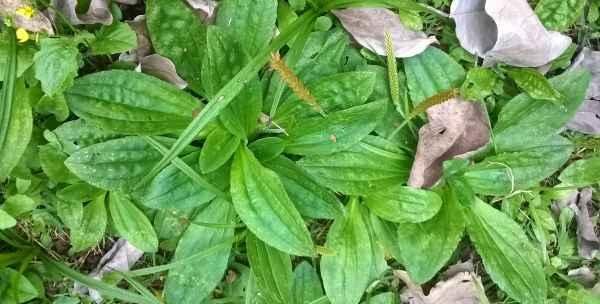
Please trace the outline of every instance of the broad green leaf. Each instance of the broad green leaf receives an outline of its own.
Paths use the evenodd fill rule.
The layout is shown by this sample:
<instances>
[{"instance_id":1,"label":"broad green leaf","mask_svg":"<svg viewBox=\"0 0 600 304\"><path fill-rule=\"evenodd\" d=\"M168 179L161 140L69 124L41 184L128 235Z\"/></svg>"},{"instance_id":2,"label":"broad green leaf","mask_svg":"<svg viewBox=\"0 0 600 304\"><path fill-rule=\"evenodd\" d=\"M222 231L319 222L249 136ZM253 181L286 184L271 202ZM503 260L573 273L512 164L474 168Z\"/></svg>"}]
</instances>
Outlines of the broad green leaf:
<instances>
[{"instance_id":1,"label":"broad green leaf","mask_svg":"<svg viewBox=\"0 0 600 304\"><path fill-rule=\"evenodd\" d=\"M7 304L24 303L33 300L39 296L39 292L29 279L24 275L8 267L6 268L0 268L0 288L4 283L8 286L5 290L0 289L0 304ZM12 284L17 284L16 286Z\"/></svg>"},{"instance_id":2,"label":"broad green leaf","mask_svg":"<svg viewBox=\"0 0 600 304\"><path fill-rule=\"evenodd\" d=\"M519 152L503 153L488 157L482 161L468 168L465 172L463 176L465 180L476 193L491 195L506 195L519 190L524 190L534 186L561 168L568 160L573 150L573 146L570 141L559 136L555 136L542 146L523 150Z\"/></svg>"},{"instance_id":3,"label":"broad green leaf","mask_svg":"<svg viewBox=\"0 0 600 304\"><path fill-rule=\"evenodd\" d=\"M542 146L566 124L574 115L584 99L590 79L590 73L580 70L574 70L550 79L551 85L563 95L560 106L546 101L533 99L526 94L518 95L503 107L493 131L494 135L494 145L497 152L504 152L519 151L529 147Z\"/></svg>"},{"instance_id":4,"label":"broad green leaf","mask_svg":"<svg viewBox=\"0 0 600 304\"><path fill-rule=\"evenodd\" d=\"M571 164L560 174L559 178L563 183L576 186L582 187L595 184L600 182L600 157L595 157L593 158L585 159L577 161Z\"/></svg>"},{"instance_id":5,"label":"broad green leaf","mask_svg":"<svg viewBox=\"0 0 600 304\"><path fill-rule=\"evenodd\" d=\"M219 7L215 24L227 30L230 35L236 39L249 55L254 56L268 45L274 34L276 17L277 17L277 0L224 0L219 3Z\"/></svg>"},{"instance_id":6,"label":"broad green leaf","mask_svg":"<svg viewBox=\"0 0 600 304\"><path fill-rule=\"evenodd\" d=\"M533 99L550 101L559 105L563 99L561 93L556 90L544 75L543 75L537 70L529 68L512 68L507 70L507 75L514 80L518 87Z\"/></svg>"},{"instance_id":7,"label":"broad green leaf","mask_svg":"<svg viewBox=\"0 0 600 304\"><path fill-rule=\"evenodd\" d=\"M321 257L320 265L321 275L326 294L332 304L358 304L371 279L368 271L372 268L374 260L371 243L367 226L359 209L358 202L354 201L348 207L347 216L336 219L330 229L327 236L326 248L334 252L332 255L325 255Z\"/></svg>"},{"instance_id":8,"label":"broad green leaf","mask_svg":"<svg viewBox=\"0 0 600 304\"><path fill-rule=\"evenodd\" d=\"M170 270L167 278L165 287L166 301L170 303L200 303L204 299L208 297L221 280L227 268L234 233L235 213L231 204L221 199L216 199L196 216L183 235L179 242L175 252L174 261L184 259L208 248L224 243L228 245L210 255ZM211 223L229 226L225 228L208 227L205 223Z\"/></svg>"},{"instance_id":9,"label":"broad green leaf","mask_svg":"<svg viewBox=\"0 0 600 304\"><path fill-rule=\"evenodd\" d=\"M321 185L303 169L295 163L284 156L281 156L266 163L265 166L273 171L279 176L288 195L298 210L302 215L314 218L322 218L333 219L343 214L343 206L334 193Z\"/></svg>"},{"instance_id":10,"label":"broad green leaf","mask_svg":"<svg viewBox=\"0 0 600 304\"><path fill-rule=\"evenodd\" d=\"M398 242L397 231L397 224L385 221L381 219L373 213L370 213L369 218L370 226L372 229L377 241L384 249L386 254L391 256L397 260L398 262L402 263L402 255L400 252L401 250Z\"/></svg>"},{"instance_id":11,"label":"broad green leaf","mask_svg":"<svg viewBox=\"0 0 600 304\"><path fill-rule=\"evenodd\" d=\"M460 87L465 78L465 71L457 62L444 52L434 47L429 47L426 51L416 56L404 59L404 66L410 98L415 105L441 92L446 91L452 88Z\"/></svg>"},{"instance_id":12,"label":"broad green leaf","mask_svg":"<svg viewBox=\"0 0 600 304\"><path fill-rule=\"evenodd\" d=\"M329 154L349 149L355 145L372 132L383 115L385 108L385 101L377 101L328 114L328 117L318 117L301 119L292 127L286 130L289 135L284 138L286 145L286 152L291 154L306 155L316 155Z\"/></svg>"},{"instance_id":13,"label":"broad green leaf","mask_svg":"<svg viewBox=\"0 0 600 304\"><path fill-rule=\"evenodd\" d=\"M111 25L102 27L96 34L96 39L90 43L91 53L94 55L110 55L125 52L137 48L137 37L135 33L128 24L121 22L115 22Z\"/></svg>"},{"instance_id":14,"label":"broad green leaf","mask_svg":"<svg viewBox=\"0 0 600 304\"><path fill-rule=\"evenodd\" d=\"M33 58L36 50L33 46L29 44L23 45L17 45L17 60L15 72L17 77L21 77L26 70L33 64ZM5 33L0 33L0 79L4 80L5 76L5 71L8 64L7 59L9 55L9 38L5 36L10 34L7 32L3 32Z\"/></svg>"},{"instance_id":15,"label":"broad green leaf","mask_svg":"<svg viewBox=\"0 0 600 304\"><path fill-rule=\"evenodd\" d=\"M107 214L105 206L105 195L102 194L98 196L83 208L83 216L79 226L71 229L70 239L72 247L71 250L74 252L80 252L98 244L104 236L107 224Z\"/></svg>"},{"instance_id":16,"label":"broad green leaf","mask_svg":"<svg viewBox=\"0 0 600 304\"><path fill-rule=\"evenodd\" d=\"M470 69L467 73L465 81L461 87L461 94L466 100L483 101L487 97L491 95L502 85L501 81L492 69L478 67Z\"/></svg>"},{"instance_id":17,"label":"broad green leaf","mask_svg":"<svg viewBox=\"0 0 600 304\"><path fill-rule=\"evenodd\" d=\"M16 81L14 94L10 94L13 100L2 100L3 108L8 111L5 115L0 115L0 179L8 176L24 154L31 139L33 127L33 120L31 108L29 102L28 94L22 81ZM8 85L4 82L5 86L2 90L3 97Z\"/></svg>"},{"instance_id":18,"label":"broad green leaf","mask_svg":"<svg viewBox=\"0 0 600 304\"><path fill-rule=\"evenodd\" d=\"M158 210L155 214L153 220L153 224L159 240L166 240L168 243L167 247L165 242L161 242L161 248L167 248L170 250L174 251L181 236L185 231L191 222L193 217L198 209L188 209L184 210L172 209L166 209L164 210Z\"/></svg>"},{"instance_id":19,"label":"broad green leaf","mask_svg":"<svg viewBox=\"0 0 600 304\"><path fill-rule=\"evenodd\" d=\"M44 136L48 141L59 146L61 150L69 155L80 149L94 144L121 137L118 133L109 132L99 128L81 119L77 120L69 121L56 128L53 132L45 131Z\"/></svg>"},{"instance_id":20,"label":"broad green leaf","mask_svg":"<svg viewBox=\"0 0 600 304\"><path fill-rule=\"evenodd\" d=\"M319 79L307 85L309 90L325 113L331 113L343 110L364 104L373 92L375 85L375 73L371 72L352 72L337 74ZM300 118L320 115L311 106L292 93L278 109L277 114L274 120L278 123L292 122Z\"/></svg>"},{"instance_id":21,"label":"broad green leaf","mask_svg":"<svg viewBox=\"0 0 600 304\"><path fill-rule=\"evenodd\" d=\"M388 221L401 223L405 222L414 223L418 223L426 221L432 218L440 209L442 205L442 199L438 194L432 191L397 185L380 191L375 191L365 197L365 202L369 209L380 217Z\"/></svg>"},{"instance_id":22,"label":"broad green leaf","mask_svg":"<svg viewBox=\"0 0 600 304\"><path fill-rule=\"evenodd\" d=\"M297 163L303 168L321 184L337 192L352 195L369 195L376 191L395 185L405 183L408 177L412 161L410 157L392 143L382 138L372 136L368 136L361 142L353 146L346 151L326 155L310 156L302 159Z\"/></svg>"},{"instance_id":23,"label":"broad green leaf","mask_svg":"<svg viewBox=\"0 0 600 304\"><path fill-rule=\"evenodd\" d=\"M236 38L229 35L223 29L215 27L210 27L207 34L208 46L205 59L203 63L202 76L203 86L209 97L214 97L217 92L240 71L249 60L249 58L242 45L237 42ZM220 121L227 130L240 138L246 138L247 135L253 132L256 127L258 118L262 107L262 96L261 89L258 79L253 79L247 83L242 91L228 107L223 110L220 116Z\"/></svg>"},{"instance_id":24,"label":"broad green leaf","mask_svg":"<svg viewBox=\"0 0 600 304\"><path fill-rule=\"evenodd\" d=\"M200 105L199 101L190 95L165 82L151 76L136 72L112 70L91 74L78 79L73 86L65 94L71 110L80 117L104 129L124 134L135 134L150 135L177 132L185 128L192 121L192 114Z\"/></svg>"},{"instance_id":25,"label":"broad green leaf","mask_svg":"<svg viewBox=\"0 0 600 304\"><path fill-rule=\"evenodd\" d=\"M60 218L67 228L72 229L70 230L77 229L81 225L83 216L83 203L79 202L67 202L58 200L56 203L57 214Z\"/></svg>"},{"instance_id":26,"label":"broad green leaf","mask_svg":"<svg viewBox=\"0 0 600 304\"><path fill-rule=\"evenodd\" d=\"M139 196L139 201L146 207L157 209L188 209L201 206L209 202L215 197L215 193L212 193L207 189L202 188L174 165L172 164L166 168L153 179ZM209 180L214 181L220 186L228 181L228 168L223 168L206 176ZM199 171L197 167L197 160L200 153L193 153L181 158L185 163Z\"/></svg>"},{"instance_id":27,"label":"broad green leaf","mask_svg":"<svg viewBox=\"0 0 600 304\"><path fill-rule=\"evenodd\" d=\"M156 252L158 247L158 240L154 229L146 216L125 194L118 192L111 192L109 196L109 202L108 204L113 226L118 235L130 242L134 246L140 250L146 252Z\"/></svg>"},{"instance_id":28,"label":"broad green leaf","mask_svg":"<svg viewBox=\"0 0 600 304\"><path fill-rule=\"evenodd\" d=\"M9 214L14 217L18 217L21 215L31 211L39 204L30 197L26 195L20 194L10 196L6 197L3 206L2 204L2 209Z\"/></svg>"},{"instance_id":29,"label":"broad green leaf","mask_svg":"<svg viewBox=\"0 0 600 304\"><path fill-rule=\"evenodd\" d=\"M306 261L302 261L294 270L294 278L292 286L292 299L291 303L296 304L308 304L320 298L324 295L319 277L315 269Z\"/></svg>"},{"instance_id":30,"label":"broad green leaf","mask_svg":"<svg viewBox=\"0 0 600 304\"><path fill-rule=\"evenodd\" d=\"M203 173L208 173L216 170L225 164L233 155L241 144L241 139L220 127L213 130L207 137L200 154L199 160L200 168Z\"/></svg>"},{"instance_id":31,"label":"broad green leaf","mask_svg":"<svg viewBox=\"0 0 600 304\"><path fill-rule=\"evenodd\" d=\"M442 268L451 257L462 237L465 226L461 209L457 202L450 199L446 192L444 196L444 204L436 216L425 222L416 224L408 223L397 224L397 238L399 250L401 257L400 261L405 266L409 273L411 278L415 283L420 284L427 282Z\"/></svg>"},{"instance_id":32,"label":"broad green leaf","mask_svg":"<svg viewBox=\"0 0 600 304\"><path fill-rule=\"evenodd\" d=\"M528 304L544 303L546 296L546 280L540 256L536 249L531 243L520 226L502 212L479 200L464 210L467 223L467 229L469 236L482 259L487 272L495 283L510 296L521 303Z\"/></svg>"},{"instance_id":33,"label":"broad green leaf","mask_svg":"<svg viewBox=\"0 0 600 304\"><path fill-rule=\"evenodd\" d=\"M262 166L254 156L251 151L244 147L237 151L231 170L231 194L236 211L249 230L267 244L281 251L291 254L302 256L313 256L315 252L312 240L303 220L288 196L280 179L274 172Z\"/></svg>"},{"instance_id":34,"label":"broad green leaf","mask_svg":"<svg viewBox=\"0 0 600 304\"><path fill-rule=\"evenodd\" d=\"M69 202L77 202L81 203L90 201L104 193L104 190L102 190L85 183L78 183L71 185L64 187L66 188L61 189L56 192L56 196L61 200Z\"/></svg>"},{"instance_id":35,"label":"broad green leaf","mask_svg":"<svg viewBox=\"0 0 600 304\"><path fill-rule=\"evenodd\" d=\"M41 166L44 172L49 178L51 180L56 182L71 183L75 183L80 180L66 167L64 163L68 156L64 153L58 150L51 144L40 146L38 147L39 153L39 158Z\"/></svg>"},{"instance_id":36,"label":"broad green leaf","mask_svg":"<svg viewBox=\"0 0 600 304\"><path fill-rule=\"evenodd\" d=\"M376 295L368 299L369 300L362 303L365 304L396 304L398 303L397 299L400 298L395 293L391 292L385 292Z\"/></svg>"},{"instance_id":37,"label":"broad green leaf","mask_svg":"<svg viewBox=\"0 0 600 304\"><path fill-rule=\"evenodd\" d=\"M292 263L289 255L267 245L250 232L246 237L246 244L248 259L250 263L251 269L255 277L257 286L260 293L269 303L279 303L283 304L290 303L292 299L291 293L293 280Z\"/></svg>"},{"instance_id":38,"label":"broad green leaf","mask_svg":"<svg viewBox=\"0 0 600 304\"><path fill-rule=\"evenodd\" d=\"M206 26L201 22L199 17L184 1L162 0L147 0L146 7L147 24L154 49L161 55L166 57L172 60L176 67L177 72L184 78L195 91L199 92L201 87L201 72L202 62L206 46Z\"/></svg>"},{"instance_id":39,"label":"broad green leaf","mask_svg":"<svg viewBox=\"0 0 600 304\"><path fill-rule=\"evenodd\" d=\"M16 222L15 218L14 218L4 210L0 209L0 230L11 228L15 226L17 222Z\"/></svg>"},{"instance_id":40,"label":"broad green leaf","mask_svg":"<svg viewBox=\"0 0 600 304\"><path fill-rule=\"evenodd\" d=\"M341 72L341 64L344 53L349 43L348 35L341 29L337 29L332 31L311 33L301 56L301 57L293 68L301 79L307 83L311 83L315 80Z\"/></svg>"},{"instance_id":41,"label":"broad green leaf","mask_svg":"<svg viewBox=\"0 0 600 304\"><path fill-rule=\"evenodd\" d=\"M160 158L162 154L156 150L140 137L125 137L123 138L115 139L89 146L79 150L72 154L65 162L68 169L84 181L96 187L108 190L118 190L120 189L130 191L132 186L138 182L141 177L145 175Z\"/></svg>"},{"instance_id":42,"label":"broad green leaf","mask_svg":"<svg viewBox=\"0 0 600 304\"><path fill-rule=\"evenodd\" d=\"M600 299L597 294L593 289L589 290L583 289L579 289L575 290L569 290L567 294L566 304L600 304Z\"/></svg>"},{"instance_id":43,"label":"broad green leaf","mask_svg":"<svg viewBox=\"0 0 600 304\"><path fill-rule=\"evenodd\" d=\"M36 113L47 114L51 114L55 116L56 120L61 122L66 120L69 116L70 113L67 102L63 94L58 94L54 96L45 95L34 105L34 110Z\"/></svg>"},{"instance_id":44,"label":"broad green leaf","mask_svg":"<svg viewBox=\"0 0 600 304\"><path fill-rule=\"evenodd\" d=\"M540 0L535 9L537 15L547 29L557 31L564 31L574 24L581 15L588 0Z\"/></svg>"},{"instance_id":45,"label":"broad green leaf","mask_svg":"<svg viewBox=\"0 0 600 304\"><path fill-rule=\"evenodd\" d=\"M370 219L371 215L371 211L362 204L358 206L368 232L369 238L371 245L371 253L370 255L372 260L370 270L369 277L369 281L372 282L380 278L383 273L389 268L386 261L385 256L384 245L377 241L376 234L374 228L371 224Z\"/></svg>"},{"instance_id":46,"label":"broad green leaf","mask_svg":"<svg viewBox=\"0 0 600 304\"><path fill-rule=\"evenodd\" d=\"M43 38L40 43L41 48L35 55L34 60L35 78L41 81L43 92L51 97L63 92L73 85L74 78L78 75L80 56L76 41L72 39L60 37L61 38Z\"/></svg>"},{"instance_id":47,"label":"broad green leaf","mask_svg":"<svg viewBox=\"0 0 600 304\"><path fill-rule=\"evenodd\" d=\"M256 56L230 81L215 95L219 96L209 102L199 115L197 115L187 128L182 133L178 139L164 155L163 157L139 183L144 184L149 181L176 158L178 154L182 152L204 128L208 126L233 100L243 89L246 83L251 80L267 61L270 53L282 47L294 37L306 26L310 26L318 14L313 11L309 11L301 16L292 23L284 28L277 37L274 38L269 47Z\"/></svg>"},{"instance_id":48,"label":"broad green leaf","mask_svg":"<svg viewBox=\"0 0 600 304\"><path fill-rule=\"evenodd\" d=\"M284 141L280 138L276 137L267 137L256 140L247 146L259 160L264 163L272 160L276 158L281 155L284 151L285 147Z\"/></svg>"}]
</instances>

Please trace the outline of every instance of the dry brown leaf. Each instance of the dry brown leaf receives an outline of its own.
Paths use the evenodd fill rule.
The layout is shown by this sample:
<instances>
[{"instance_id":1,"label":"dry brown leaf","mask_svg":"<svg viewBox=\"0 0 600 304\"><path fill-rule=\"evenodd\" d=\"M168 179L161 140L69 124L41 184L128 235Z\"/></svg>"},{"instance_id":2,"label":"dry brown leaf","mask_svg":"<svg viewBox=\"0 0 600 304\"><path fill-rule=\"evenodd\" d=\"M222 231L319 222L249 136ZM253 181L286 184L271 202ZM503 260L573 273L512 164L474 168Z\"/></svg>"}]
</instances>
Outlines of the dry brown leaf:
<instances>
[{"instance_id":1,"label":"dry brown leaf","mask_svg":"<svg viewBox=\"0 0 600 304\"><path fill-rule=\"evenodd\" d=\"M577 229L578 251L580 256L585 259L593 259L600 250L600 239L595 230L595 225L589 209L591 208L592 196L592 188L586 188L578 192L573 192L564 199L558 202L558 208L569 208L573 210L577 223Z\"/></svg>"},{"instance_id":2,"label":"dry brown leaf","mask_svg":"<svg viewBox=\"0 0 600 304\"><path fill-rule=\"evenodd\" d=\"M586 95L586 100L571 121L567 125L568 129L591 135L600 135L600 52L591 50L588 48L584 48L575 59L569 70L581 68L591 71L592 79Z\"/></svg>"},{"instance_id":3,"label":"dry brown leaf","mask_svg":"<svg viewBox=\"0 0 600 304\"><path fill-rule=\"evenodd\" d=\"M187 2L200 16L203 21L211 24L214 20L216 11L218 4L215 0L187 0Z\"/></svg>"},{"instance_id":4,"label":"dry brown leaf","mask_svg":"<svg viewBox=\"0 0 600 304\"><path fill-rule=\"evenodd\" d=\"M184 89L188 85L186 81L179 77L176 71L176 68L173 62L167 58L162 56L158 54L154 54L145 57L140 60L139 64L142 72L146 74L152 75L158 78L168 82L174 85L180 89Z\"/></svg>"},{"instance_id":5,"label":"dry brown leaf","mask_svg":"<svg viewBox=\"0 0 600 304\"><path fill-rule=\"evenodd\" d=\"M401 22L399 16L390 10L382 8L349 8L351 9L337 10L333 12L339 19L344 27L354 38L360 45L380 55L386 56L385 39L385 32L390 33L393 43L395 56L399 58L405 58L417 55L424 51L431 44L438 41L434 36L428 37L422 32L413 31L405 27Z\"/></svg>"},{"instance_id":6,"label":"dry brown leaf","mask_svg":"<svg viewBox=\"0 0 600 304\"><path fill-rule=\"evenodd\" d=\"M568 275L569 277L583 286L587 288L592 288L596 282L596 276L592 270L588 267L586 266L582 266L582 267L575 269L573 269L568 271Z\"/></svg>"},{"instance_id":7,"label":"dry brown leaf","mask_svg":"<svg viewBox=\"0 0 600 304\"><path fill-rule=\"evenodd\" d=\"M479 103L466 101L460 98L455 98L431 107L427 111L428 123L419 130L419 140L416 154L409 178L408 185L415 187L431 187L438 181L442 174L442 165L444 161L479 149L487 145L490 139L490 133L488 117L483 108Z\"/></svg>"},{"instance_id":8,"label":"dry brown leaf","mask_svg":"<svg viewBox=\"0 0 600 304\"><path fill-rule=\"evenodd\" d=\"M442 274L443 279L448 279L453 277L460 273L465 272L474 272L474 266L472 258L464 262L459 262L455 264L448 267L446 271Z\"/></svg>"},{"instance_id":9,"label":"dry brown leaf","mask_svg":"<svg viewBox=\"0 0 600 304\"><path fill-rule=\"evenodd\" d=\"M438 282L431 290L428 296L425 295L421 287L414 284L410 279L407 273L403 271L397 271L393 272L407 285L407 289L401 295L402 302L408 304L473 304L488 303L481 284L480 278L472 272L460 272L448 280Z\"/></svg>"},{"instance_id":10,"label":"dry brown leaf","mask_svg":"<svg viewBox=\"0 0 600 304\"><path fill-rule=\"evenodd\" d=\"M120 271L122 272L129 271L132 266L142 257L143 252L132 245L124 239L120 239L116 242L115 242L110 250L106 252L99 262L95 270L90 273L90 276L98 280L102 279L104 274L114 271ZM89 289L76 281L74 288L76 293L83 294L89 294L90 298L97 303L102 303L102 298L99 292L93 289Z\"/></svg>"},{"instance_id":11,"label":"dry brown leaf","mask_svg":"<svg viewBox=\"0 0 600 304\"><path fill-rule=\"evenodd\" d=\"M76 10L77 4L77 0L52 0L52 5L62 13L72 25L89 24L95 24L100 23L106 25L112 24L113 18L107 0L91 0L88 10L85 14L77 14ZM53 17L55 20L56 16Z\"/></svg>"},{"instance_id":12,"label":"dry brown leaf","mask_svg":"<svg viewBox=\"0 0 600 304\"><path fill-rule=\"evenodd\" d=\"M54 31L51 23L48 17L43 13L38 11L30 18L17 14L16 15L16 10L25 6L30 6L32 2L24 0L0 0L0 17L9 17L13 19L16 27L25 29L30 32L44 32L53 35Z\"/></svg>"},{"instance_id":13,"label":"dry brown leaf","mask_svg":"<svg viewBox=\"0 0 600 304\"><path fill-rule=\"evenodd\" d=\"M560 56L571 44L570 38L557 32L546 30L526 0L453 0L451 7L451 17L456 21L456 33L462 47L471 53L482 57L487 65L502 62L510 65L524 67L538 67L546 64Z\"/></svg>"}]
</instances>

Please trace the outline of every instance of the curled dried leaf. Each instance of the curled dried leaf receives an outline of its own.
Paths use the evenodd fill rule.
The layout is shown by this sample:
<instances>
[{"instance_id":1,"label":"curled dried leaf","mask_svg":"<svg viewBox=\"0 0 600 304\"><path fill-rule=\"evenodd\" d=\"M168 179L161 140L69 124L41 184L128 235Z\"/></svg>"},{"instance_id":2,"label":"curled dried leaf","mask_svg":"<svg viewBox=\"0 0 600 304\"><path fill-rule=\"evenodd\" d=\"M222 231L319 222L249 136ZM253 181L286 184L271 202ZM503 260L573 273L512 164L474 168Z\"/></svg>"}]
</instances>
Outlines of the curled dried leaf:
<instances>
[{"instance_id":1,"label":"curled dried leaf","mask_svg":"<svg viewBox=\"0 0 600 304\"><path fill-rule=\"evenodd\" d=\"M448 303L457 304L470 304L489 303L484 293L480 278L475 274L471 272L459 272L448 280L438 282L431 290L429 295L425 295L421 287L413 283L404 271L397 271L393 272L407 285L407 289L401 295L402 302L408 304L444 304Z\"/></svg>"},{"instance_id":2,"label":"curled dried leaf","mask_svg":"<svg viewBox=\"0 0 600 304\"><path fill-rule=\"evenodd\" d=\"M479 149L487 145L490 139L490 132L488 118L482 106L478 103L466 101L458 97L431 107L426 110L429 122L419 130L419 141L415 158L408 183L412 187L432 187L442 175L442 165L444 161Z\"/></svg>"},{"instance_id":3,"label":"curled dried leaf","mask_svg":"<svg viewBox=\"0 0 600 304\"><path fill-rule=\"evenodd\" d=\"M451 6L451 17L456 21L456 32L462 47L471 53L484 58L486 64L490 65L499 62L521 67L537 67L542 66L559 57L571 45L571 39L567 36L546 29L536 15L526 0L454 0Z\"/></svg>"},{"instance_id":4,"label":"curled dried leaf","mask_svg":"<svg viewBox=\"0 0 600 304\"><path fill-rule=\"evenodd\" d=\"M0 0L0 19L3 17L10 17L14 22L15 27L24 29L30 32L44 32L53 35L54 31L51 23L48 17L42 12L36 11L35 10L31 16L17 13L17 10L31 6L30 1L22 0Z\"/></svg>"},{"instance_id":5,"label":"curled dried leaf","mask_svg":"<svg viewBox=\"0 0 600 304\"><path fill-rule=\"evenodd\" d=\"M333 12L339 19L344 27L354 38L362 46L378 54L383 56L387 55L385 44L385 34L389 33L393 46L395 57L402 58L412 57L421 53L430 45L438 41L434 36L427 37L425 33L411 30L404 26L401 21L399 16L390 10L382 8L349 8L351 9L337 10Z\"/></svg>"},{"instance_id":6,"label":"curled dried leaf","mask_svg":"<svg viewBox=\"0 0 600 304\"><path fill-rule=\"evenodd\" d=\"M52 5L64 15L68 20L70 22L75 25L86 24L95 24L100 23L106 25L112 24L113 18L110 10L108 1L104 0L91 0L88 10L85 14L79 14L76 12L77 0L52 0ZM52 16L53 19L56 19L56 16Z\"/></svg>"},{"instance_id":7,"label":"curled dried leaf","mask_svg":"<svg viewBox=\"0 0 600 304\"><path fill-rule=\"evenodd\" d=\"M571 121L566 125L567 129L576 131L587 134L596 135L600 135L600 51L593 51L588 48L584 48L575 59L573 63L569 69L583 68L591 72L592 78L586 96L586 100Z\"/></svg>"},{"instance_id":8,"label":"curled dried leaf","mask_svg":"<svg viewBox=\"0 0 600 304\"><path fill-rule=\"evenodd\" d=\"M95 270L90 273L90 276L96 279L101 280L104 274L114 271L119 271L124 272L129 270L142 256L143 252L132 245L124 239L120 239L114 243L110 250L101 258ZM97 303L102 303L102 297L99 292L93 289L89 289L76 281L74 289L78 294L89 294L90 298Z\"/></svg>"},{"instance_id":9,"label":"curled dried leaf","mask_svg":"<svg viewBox=\"0 0 600 304\"><path fill-rule=\"evenodd\" d=\"M177 74L175 66L173 62L167 58L157 54L153 54L145 57L140 60L139 64L142 72L151 75L168 82L174 85L180 89L187 87L187 82L184 80Z\"/></svg>"},{"instance_id":10,"label":"curled dried leaf","mask_svg":"<svg viewBox=\"0 0 600 304\"><path fill-rule=\"evenodd\" d=\"M585 259L593 259L600 250L600 239L595 230L595 226L592 217L593 212L590 212L592 197L592 188L587 188L578 192L574 192L565 199L559 202L558 206L562 208L570 208L574 212L577 223L577 229L578 251L580 256Z\"/></svg>"},{"instance_id":11,"label":"curled dried leaf","mask_svg":"<svg viewBox=\"0 0 600 304\"><path fill-rule=\"evenodd\" d=\"M211 24L214 20L215 15L218 4L215 0L187 0L187 2L200 16L203 21Z\"/></svg>"}]
</instances>

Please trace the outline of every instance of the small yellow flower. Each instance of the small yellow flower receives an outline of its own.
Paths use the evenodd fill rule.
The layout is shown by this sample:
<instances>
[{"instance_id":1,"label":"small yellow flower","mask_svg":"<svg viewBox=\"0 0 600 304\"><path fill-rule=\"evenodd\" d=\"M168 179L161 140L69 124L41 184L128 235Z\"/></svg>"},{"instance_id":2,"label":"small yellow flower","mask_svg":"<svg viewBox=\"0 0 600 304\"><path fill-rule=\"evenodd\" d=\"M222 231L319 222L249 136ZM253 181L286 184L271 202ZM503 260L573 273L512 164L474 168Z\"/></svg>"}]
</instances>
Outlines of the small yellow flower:
<instances>
[{"instance_id":1,"label":"small yellow flower","mask_svg":"<svg viewBox=\"0 0 600 304\"><path fill-rule=\"evenodd\" d=\"M16 30L16 34L17 40L21 43L23 43L29 40L30 38L30 36L28 32L23 28L19 28Z\"/></svg>"},{"instance_id":2,"label":"small yellow flower","mask_svg":"<svg viewBox=\"0 0 600 304\"><path fill-rule=\"evenodd\" d=\"M35 11L32 6L25 6L18 8L16 11L17 14L25 17L29 19L30 18L34 15Z\"/></svg>"}]
</instances>

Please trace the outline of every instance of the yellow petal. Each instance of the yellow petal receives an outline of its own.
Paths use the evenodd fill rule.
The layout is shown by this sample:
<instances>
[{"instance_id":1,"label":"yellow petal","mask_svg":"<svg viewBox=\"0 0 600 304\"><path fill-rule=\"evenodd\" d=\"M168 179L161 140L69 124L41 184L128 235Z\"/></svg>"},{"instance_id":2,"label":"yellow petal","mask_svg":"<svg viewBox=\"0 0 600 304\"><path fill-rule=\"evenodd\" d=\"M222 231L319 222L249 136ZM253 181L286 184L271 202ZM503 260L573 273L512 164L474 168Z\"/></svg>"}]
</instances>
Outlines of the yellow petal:
<instances>
[{"instance_id":1,"label":"yellow petal","mask_svg":"<svg viewBox=\"0 0 600 304\"><path fill-rule=\"evenodd\" d=\"M29 40L30 38L30 36L28 32L23 28L19 28L16 30L16 34L17 40L21 43L23 43Z\"/></svg>"},{"instance_id":2,"label":"yellow petal","mask_svg":"<svg viewBox=\"0 0 600 304\"><path fill-rule=\"evenodd\" d=\"M27 18L31 18L34 15L35 11L31 6L24 6L22 7L17 9L16 12L19 15L23 16Z\"/></svg>"}]
</instances>

